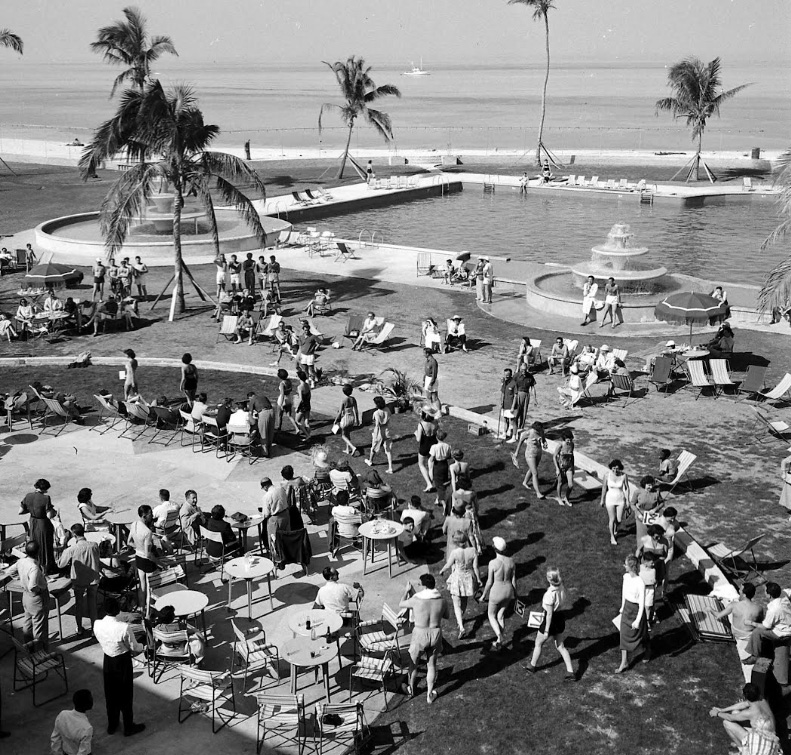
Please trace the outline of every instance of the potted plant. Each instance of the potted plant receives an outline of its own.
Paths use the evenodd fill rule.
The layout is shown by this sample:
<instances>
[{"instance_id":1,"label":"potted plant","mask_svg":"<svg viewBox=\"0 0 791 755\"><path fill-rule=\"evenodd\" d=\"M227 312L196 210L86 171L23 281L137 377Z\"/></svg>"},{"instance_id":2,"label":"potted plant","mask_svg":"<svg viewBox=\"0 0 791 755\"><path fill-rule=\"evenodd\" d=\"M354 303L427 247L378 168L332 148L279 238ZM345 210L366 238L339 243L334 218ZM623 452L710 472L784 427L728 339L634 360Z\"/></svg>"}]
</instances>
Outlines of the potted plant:
<instances>
[{"instance_id":1,"label":"potted plant","mask_svg":"<svg viewBox=\"0 0 791 755\"><path fill-rule=\"evenodd\" d=\"M393 401L393 408L395 413L403 413L410 408L412 399L417 396L422 398L421 385L415 381L405 372L393 367L386 369L375 379L376 392L389 398Z\"/></svg>"}]
</instances>

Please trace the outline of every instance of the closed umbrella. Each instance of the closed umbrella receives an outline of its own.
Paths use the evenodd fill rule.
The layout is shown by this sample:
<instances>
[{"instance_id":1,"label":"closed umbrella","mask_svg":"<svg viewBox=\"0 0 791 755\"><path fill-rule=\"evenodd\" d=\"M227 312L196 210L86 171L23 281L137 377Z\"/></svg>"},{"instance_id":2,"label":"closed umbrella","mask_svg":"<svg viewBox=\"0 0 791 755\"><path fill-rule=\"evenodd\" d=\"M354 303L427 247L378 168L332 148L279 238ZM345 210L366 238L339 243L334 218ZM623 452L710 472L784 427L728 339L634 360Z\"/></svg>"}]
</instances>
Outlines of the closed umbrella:
<instances>
[{"instance_id":1,"label":"closed umbrella","mask_svg":"<svg viewBox=\"0 0 791 755\"><path fill-rule=\"evenodd\" d=\"M37 265L28 272L25 277L25 281L31 284L42 286L64 284L71 282L81 282L84 274L73 266L57 263L50 262Z\"/></svg>"},{"instance_id":2,"label":"closed umbrella","mask_svg":"<svg viewBox=\"0 0 791 755\"><path fill-rule=\"evenodd\" d=\"M692 336L692 325L697 324L706 324L712 322L721 322L727 318L726 308L723 303L709 295L695 292L680 292L667 297L655 307L655 315L656 319L667 322L690 325L690 344Z\"/></svg>"}]
</instances>

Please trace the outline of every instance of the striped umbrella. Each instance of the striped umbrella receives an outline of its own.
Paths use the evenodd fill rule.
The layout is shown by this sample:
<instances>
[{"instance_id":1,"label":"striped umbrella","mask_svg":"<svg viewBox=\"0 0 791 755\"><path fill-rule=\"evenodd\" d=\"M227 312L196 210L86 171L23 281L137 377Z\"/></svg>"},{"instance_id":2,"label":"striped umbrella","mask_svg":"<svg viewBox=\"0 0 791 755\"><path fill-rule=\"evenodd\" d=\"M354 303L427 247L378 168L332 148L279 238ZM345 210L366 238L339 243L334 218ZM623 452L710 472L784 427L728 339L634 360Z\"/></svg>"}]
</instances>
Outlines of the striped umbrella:
<instances>
[{"instance_id":1,"label":"striped umbrella","mask_svg":"<svg viewBox=\"0 0 791 755\"><path fill-rule=\"evenodd\" d=\"M81 282L83 277L83 273L72 266L50 262L37 265L30 270L25 277L25 281L32 284L43 285L49 285L64 284L70 282Z\"/></svg>"},{"instance_id":2,"label":"striped umbrella","mask_svg":"<svg viewBox=\"0 0 791 755\"><path fill-rule=\"evenodd\" d=\"M726 309L720 301L706 294L691 292L680 292L671 295L656 305L654 314L657 320L679 324L690 324L690 343L692 336L692 325L721 322L727 318Z\"/></svg>"}]
</instances>

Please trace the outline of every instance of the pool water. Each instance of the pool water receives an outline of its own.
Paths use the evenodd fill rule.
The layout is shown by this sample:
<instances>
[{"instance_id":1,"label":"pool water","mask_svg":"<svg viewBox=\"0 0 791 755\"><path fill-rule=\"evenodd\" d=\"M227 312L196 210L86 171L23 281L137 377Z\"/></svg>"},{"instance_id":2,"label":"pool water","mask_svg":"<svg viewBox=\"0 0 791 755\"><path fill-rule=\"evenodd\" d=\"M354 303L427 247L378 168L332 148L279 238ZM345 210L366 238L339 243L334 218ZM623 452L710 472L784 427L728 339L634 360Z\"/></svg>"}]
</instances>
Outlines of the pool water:
<instances>
[{"instance_id":1,"label":"pool water","mask_svg":"<svg viewBox=\"0 0 791 755\"><path fill-rule=\"evenodd\" d=\"M622 196L566 192L558 197L532 191L525 195L502 186L493 194L484 194L480 185L466 184L463 191L440 198L422 199L375 209L340 214L326 221L336 235L356 240L361 230L365 229L364 239L376 230L377 239L394 244L507 256L517 260L568 264L591 258L591 246L604 243L614 223L628 223L636 236L634 244L648 247L650 253L640 259L650 266L666 266L670 272L736 283L762 284L767 273L788 254L788 244L779 243L761 251L761 244L779 222L777 198L752 196L723 199L700 207L684 207L678 202L660 202L644 206L632 195Z\"/></svg>"}]
</instances>

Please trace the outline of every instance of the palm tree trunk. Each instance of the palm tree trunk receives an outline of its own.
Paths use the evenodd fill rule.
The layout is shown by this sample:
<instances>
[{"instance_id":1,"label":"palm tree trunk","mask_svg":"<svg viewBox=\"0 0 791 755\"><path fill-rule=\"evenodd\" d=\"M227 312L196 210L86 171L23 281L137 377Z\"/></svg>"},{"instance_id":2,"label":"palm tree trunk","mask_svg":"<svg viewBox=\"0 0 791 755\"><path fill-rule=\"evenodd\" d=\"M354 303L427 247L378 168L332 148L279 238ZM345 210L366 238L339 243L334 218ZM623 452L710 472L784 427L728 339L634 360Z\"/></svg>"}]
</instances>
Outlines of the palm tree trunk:
<instances>
[{"instance_id":1,"label":"palm tree trunk","mask_svg":"<svg viewBox=\"0 0 791 755\"><path fill-rule=\"evenodd\" d=\"M541 150L543 146L543 133L546 110L546 96L550 71L550 53L548 16L544 12L545 32L546 62L546 68L542 94L540 122L539 126L536 156L537 164L541 166Z\"/></svg>"},{"instance_id":2,"label":"palm tree trunk","mask_svg":"<svg viewBox=\"0 0 791 755\"><path fill-rule=\"evenodd\" d=\"M339 171L337 175L337 179L342 179L344 171L349 152L350 144L352 136L354 125L354 120L350 123L346 146L343 154L341 163Z\"/></svg>"},{"instance_id":3,"label":"palm tree trunk","mask_svg":"<svg viewBox=\"0 0 791 755\"><path fill-rule=\"evenodd\" d=\"M174 254L175 265L174 272L174 299L175 307L180 315L186 311L183 282L183 263L181 241L181 215L184 202L181 184L175 181L174 188L176 195L174 203L173 216L173 232ZM174 320L174 307L172 304L170 314L170 321Z\"/></svg>"}]
</instances>

